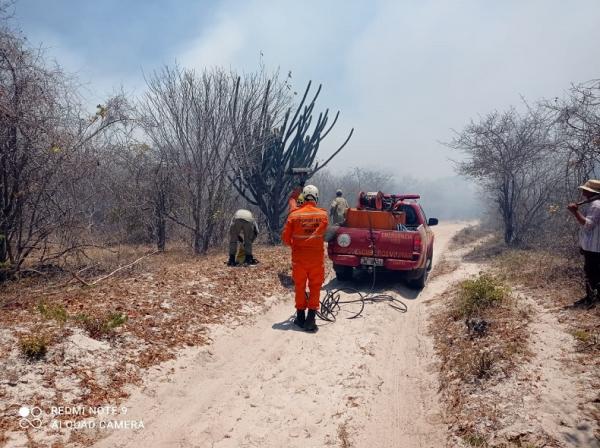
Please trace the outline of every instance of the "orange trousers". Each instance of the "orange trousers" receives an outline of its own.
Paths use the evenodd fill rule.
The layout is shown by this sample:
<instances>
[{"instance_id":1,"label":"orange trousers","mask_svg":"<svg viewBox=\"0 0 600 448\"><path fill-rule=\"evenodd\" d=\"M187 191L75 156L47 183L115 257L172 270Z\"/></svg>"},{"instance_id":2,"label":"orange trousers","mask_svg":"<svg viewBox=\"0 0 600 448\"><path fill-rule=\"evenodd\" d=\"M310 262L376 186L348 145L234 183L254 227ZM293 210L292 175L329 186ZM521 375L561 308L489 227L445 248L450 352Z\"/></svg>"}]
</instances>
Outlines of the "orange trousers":
<instances>
[{"instance_id":1,"label":"orange trousers","mask_svg":"<svg viewBox=\"0 0 600 448\"><path fill-rule=\"evenodd\" d=\"M309 309L314 310L318 310L320 306L320 292L325 276L324 263L322 259L316 263L314 259L306 261L302 260L293 260L292 267L292 275L295 285L295 297L296 309L301 310ZM309 293L308 304L306 297L306 286L308 282Z\"/></svg>"}]
</instances>

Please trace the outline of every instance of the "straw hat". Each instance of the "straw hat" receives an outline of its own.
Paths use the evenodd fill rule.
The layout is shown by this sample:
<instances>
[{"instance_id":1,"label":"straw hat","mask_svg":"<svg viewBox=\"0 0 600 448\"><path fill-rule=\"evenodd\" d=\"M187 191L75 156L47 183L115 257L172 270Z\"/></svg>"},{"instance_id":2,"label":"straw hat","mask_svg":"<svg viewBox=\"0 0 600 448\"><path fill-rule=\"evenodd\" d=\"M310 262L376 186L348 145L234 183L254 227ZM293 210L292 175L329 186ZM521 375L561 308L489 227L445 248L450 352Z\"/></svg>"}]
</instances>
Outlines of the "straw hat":
<instances>
[{"instance_id":1,"label":"straw hat","mask_svg":"<svg viewBox=\"0 0 600 448\"><path fill-rule=\"evenodd\" d=\"M579 189L587 191L593 193L600 194L600 180L590 179L583 185L578 187Z\"/></svg>"}]
</instances>

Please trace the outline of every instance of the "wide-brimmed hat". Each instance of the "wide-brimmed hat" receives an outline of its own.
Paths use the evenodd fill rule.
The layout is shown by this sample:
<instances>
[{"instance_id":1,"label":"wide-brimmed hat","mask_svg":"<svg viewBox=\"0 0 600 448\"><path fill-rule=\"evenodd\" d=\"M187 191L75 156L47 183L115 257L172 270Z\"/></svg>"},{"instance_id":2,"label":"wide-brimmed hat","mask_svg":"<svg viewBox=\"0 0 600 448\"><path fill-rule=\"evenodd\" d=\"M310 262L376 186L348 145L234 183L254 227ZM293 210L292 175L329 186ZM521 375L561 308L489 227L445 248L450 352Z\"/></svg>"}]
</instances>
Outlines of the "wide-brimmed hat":
<instances>
[{"instance_id":1,"label":"wide-brimmed hat","mask_svg":"<svg viewBox=\"0 0 600 448\"><path fill-rule=\"evenodd\" d=\"M578 187L579 189L598 194L600 194L600 180L590 179L583 185Z\"/></svg>"}]
</instances>

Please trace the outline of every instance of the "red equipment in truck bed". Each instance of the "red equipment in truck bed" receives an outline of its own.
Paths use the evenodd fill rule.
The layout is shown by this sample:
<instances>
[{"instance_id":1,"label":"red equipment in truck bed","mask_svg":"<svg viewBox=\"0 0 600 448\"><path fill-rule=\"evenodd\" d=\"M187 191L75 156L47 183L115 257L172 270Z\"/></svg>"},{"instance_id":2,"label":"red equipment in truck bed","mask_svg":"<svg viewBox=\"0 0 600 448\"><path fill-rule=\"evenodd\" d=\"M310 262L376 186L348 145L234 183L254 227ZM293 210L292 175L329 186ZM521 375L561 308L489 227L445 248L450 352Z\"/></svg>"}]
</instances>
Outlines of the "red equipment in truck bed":
<instances>
[{"instance_id":1,"label":"red equipment in truck bed","mask_svg":"<svg viewBox=\"0 0 600 448\"><path fill-rule=\"evenodd\" d=\"M395 230L398 224L405 224L405 214L402 212L394 213L390 213L386 211L373 211L351 208L347 210L345 225L348 227L367 229L371 228L385 230Z\"/></svg>"},{"instance_id":2,"label":"red equipment in truck bed","mask_svg":"<svg viewBox=\"0 0 600 448\"><path fill-rule=\"evenodd\" d=\"M429 226L437 224L437 219L427 220L422 208L416 201L420 196L415 194L407 195L395 195L379 193L360 193L358 207L348 210L345 222L337 229L335 237L328 243L328 254L333 263L338 279L347 280L352 278L352 273L355 268L368 270L379 269L394 271L402 271L405 277L411 279L416 287L422 288L427 278L427 274L431 267L434 235Z\"/></svg>"}]
</instances>

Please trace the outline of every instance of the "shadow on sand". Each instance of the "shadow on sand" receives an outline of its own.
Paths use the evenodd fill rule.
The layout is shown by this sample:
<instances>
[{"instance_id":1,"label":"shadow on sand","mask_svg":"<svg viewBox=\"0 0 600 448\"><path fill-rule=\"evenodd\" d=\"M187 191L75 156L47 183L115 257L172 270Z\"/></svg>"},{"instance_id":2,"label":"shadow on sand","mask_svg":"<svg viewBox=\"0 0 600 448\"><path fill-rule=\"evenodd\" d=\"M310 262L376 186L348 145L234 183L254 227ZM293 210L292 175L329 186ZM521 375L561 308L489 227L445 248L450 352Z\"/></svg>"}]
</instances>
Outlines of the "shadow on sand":
<instances>
[{"instance_id":1,"label":"shadow on sand","mask_svg":"<svg viewBox=\"0 0 600 448\"><path fill-rule=\"evenodd\" d=\"M295 315L292 315L285 320L281 322L275 323L272 325L272 329L276 330L285 331L292 331L301 332L309 334L313 334L318 332L318 327L316 332L308 332L296 326L293 322ZM322 321L318 321L319 327L327 323Z\"/></svg>"},{"instance_id":2,"label":"shadow on sand","mask_svg":"<svg viewBox=\"0 0 600 448\"><path fill-rule=\"evenodd\" d=\"M353 281L339 281L334 277L324 285L324 289L328 290L337 289L350 293L357 291L365 295L369 293L378 294L393 292L398 295L400 299L413 300L417 299L421 291L413 289L406 285L404 281L399 277L397 273L389 272L377 272L375 278L375 282L373 285L373 275L366 272L359 271L354 273Z\"/></svg>"}]
</instances>

